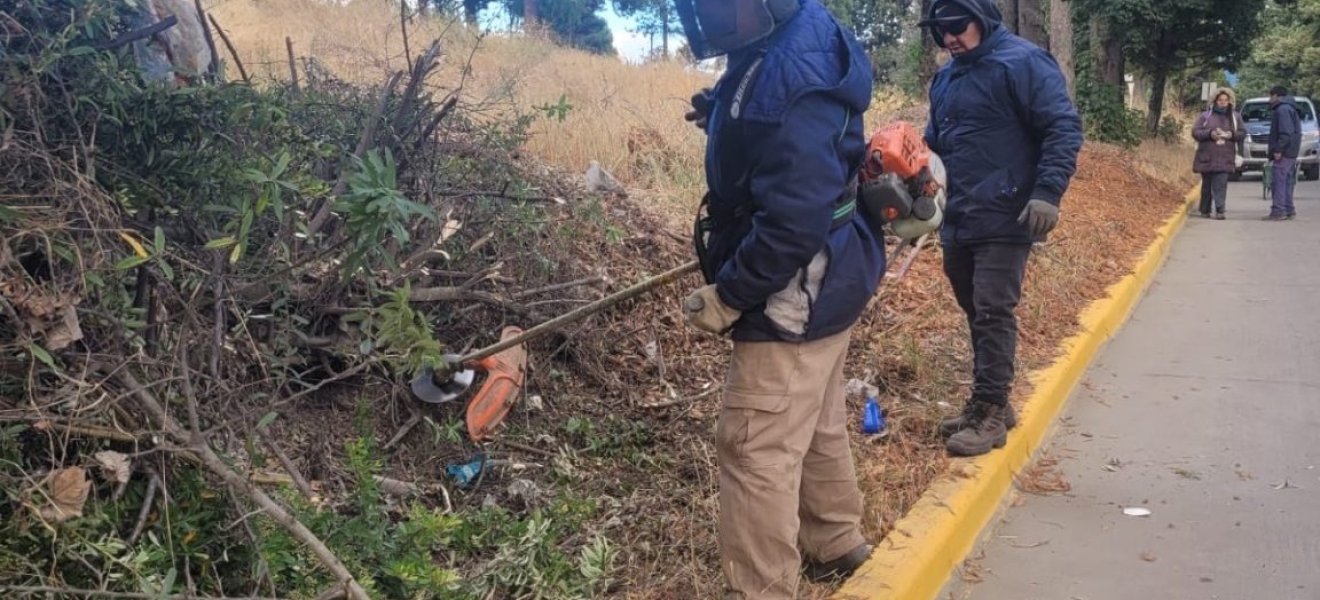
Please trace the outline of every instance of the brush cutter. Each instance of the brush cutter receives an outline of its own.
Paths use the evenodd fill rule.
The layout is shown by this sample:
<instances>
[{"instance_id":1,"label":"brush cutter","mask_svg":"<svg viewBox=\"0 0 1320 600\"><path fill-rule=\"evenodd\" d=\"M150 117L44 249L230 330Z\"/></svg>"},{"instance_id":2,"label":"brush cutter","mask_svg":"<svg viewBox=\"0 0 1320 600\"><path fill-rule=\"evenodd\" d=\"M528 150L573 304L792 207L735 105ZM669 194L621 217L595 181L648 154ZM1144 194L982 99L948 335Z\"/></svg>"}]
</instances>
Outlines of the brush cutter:
<instances>
[{"instance_id":1,"label":"brush cutter","mask_svg":"<svg viewBox=\"0 0 1320 600\"><path fill-rule=\"evenodd\" d=\"M621 302L641 295L698 270L698 263L693 261L661 274L524 331L512 325L503 329L500 342L461 356L446 355L444 364L434 369L425 369L411 381L411 389L420 400L430 403L442 403L455 400L473 383L477 371L486 372L487 379L467 406L466 419L469 438L475 442L486 440L507 414L525 382L528 358L524 343L548 333L562 326L601 312Z\"/></svg>"}]
</instances>

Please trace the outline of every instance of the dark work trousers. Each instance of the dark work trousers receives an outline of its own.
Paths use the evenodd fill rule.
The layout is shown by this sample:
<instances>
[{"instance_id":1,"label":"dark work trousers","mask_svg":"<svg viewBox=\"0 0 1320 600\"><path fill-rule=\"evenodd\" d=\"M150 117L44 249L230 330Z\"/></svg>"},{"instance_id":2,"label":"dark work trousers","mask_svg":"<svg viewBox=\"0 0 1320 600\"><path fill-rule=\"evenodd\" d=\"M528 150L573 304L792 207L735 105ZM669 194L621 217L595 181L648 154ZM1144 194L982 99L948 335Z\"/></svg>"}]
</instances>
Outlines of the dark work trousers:
<instances>
[{"instance_id":1,"label":"dark work trousers","mask_svg":"<svg viewBox=\"0 0 1320 600\"><path fill-rule=\"evenodd\" d=\"M1291 216L1296 214L1294 203L1295 173L1297 162L1296 158L1282 158L1273 161L1271 174L1272 200L1270 215L1275 216Z\"/></svg>"},{"instance_id":2,"label":"dark work trousers","mask_svg":"<svg viewBox=\"0 0 1320 600\"><path fill-rule=\"evenodd\" d=\"M1202 174L1201 197L1199 207L1200 214L1208 217L1211 213L1212 203L1215 213L1224 214L1226 205L1226 197L1229 174L1225 172L1208 172Z\"/></svg>"},{"instance_id":3,"label":"dark work trousers","mask_svg":"<svg viewBox=\"0 0 1320 600\"><path fill-rule=\"evenodd\" d=\"M1018 333L1015 311L1020 299L1024 273L1031 248L1029 244L982 243L984 244L944 245L944 269L959 305L967 316L974 355L974 381L971 400L1006 405L1015 374L1015 358Z\"/></svg>"}]
</instances>

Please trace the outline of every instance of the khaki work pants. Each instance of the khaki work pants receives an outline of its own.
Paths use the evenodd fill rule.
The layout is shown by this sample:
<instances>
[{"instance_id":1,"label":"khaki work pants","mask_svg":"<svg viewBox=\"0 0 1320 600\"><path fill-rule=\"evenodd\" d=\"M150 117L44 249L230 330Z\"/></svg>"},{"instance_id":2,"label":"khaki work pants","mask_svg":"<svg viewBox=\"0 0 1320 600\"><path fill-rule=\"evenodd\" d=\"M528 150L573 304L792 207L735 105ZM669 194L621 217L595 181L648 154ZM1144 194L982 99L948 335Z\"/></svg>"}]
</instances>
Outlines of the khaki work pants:
<instances>
[{"instance_id":1,"label":"khaki work pants","mask_svg":"<svg viewBox=\"0 0 1320 600\"><path fill-rule=\"evenodd\" d=\"M860 530L862 500L854 470L846 425L843 369L851 331L807 343L735 342L716 434L717 449L720 466L720 512L718 528L722 566L730 591L728 600L792 600L799 581L802 556L820 563L838 558L865 542Z\"/></svg>"}]
</instances>

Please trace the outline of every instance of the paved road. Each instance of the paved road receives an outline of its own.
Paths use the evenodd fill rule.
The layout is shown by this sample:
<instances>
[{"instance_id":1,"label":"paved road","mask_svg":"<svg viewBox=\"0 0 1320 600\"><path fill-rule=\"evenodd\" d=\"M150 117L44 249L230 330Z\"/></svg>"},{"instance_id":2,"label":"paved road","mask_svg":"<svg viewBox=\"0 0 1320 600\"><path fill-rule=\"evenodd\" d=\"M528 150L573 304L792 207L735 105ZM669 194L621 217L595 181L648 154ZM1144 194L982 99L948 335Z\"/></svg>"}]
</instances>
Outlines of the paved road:
<instances>
[{"instance_id":1,"label":"paved road","mask_svg":"<svg viewBox=\"0 0 1320 600\"><path fill-rule=\"evenodd\" d=\"M977 600L1320 600L1320 182L1297 184L1297 221L1273 223L1257 220L1269 211L1257 179L1230 184L1226 222L1192 218L1174 244L1172 255L1127 325L1100 354L1065 409L1050 452L1072 490L1063 496L1022 495L982 545L983 556L969 563L981 583L953 582L949 595ZM1149 517L1124 516L1126 506L1150 509Z\"/></svg>"}]
</instances>

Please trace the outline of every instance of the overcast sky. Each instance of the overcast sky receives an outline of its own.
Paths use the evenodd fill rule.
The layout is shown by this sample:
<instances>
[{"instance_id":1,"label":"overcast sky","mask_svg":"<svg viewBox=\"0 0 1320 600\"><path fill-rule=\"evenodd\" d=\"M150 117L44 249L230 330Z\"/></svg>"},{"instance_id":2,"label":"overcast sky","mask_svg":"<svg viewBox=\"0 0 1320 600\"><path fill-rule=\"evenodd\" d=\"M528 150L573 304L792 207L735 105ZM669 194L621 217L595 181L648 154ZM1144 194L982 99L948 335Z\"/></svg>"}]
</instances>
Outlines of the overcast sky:
<instances>
[{"instance_id":1,"label":"overcast sky","mask_svg":"<svg viewBox=\"0 0 1320 600\"><path fill-rule=\"evenodd\" d=\"M632 25L631 20L625 20L614 12L611 3L607 3L606 10L601 14L612 30L614 45L622 59L632 62L637 62L650 51L650 41L648 37L630 32Z\"/></svg>"}]
</instances>

